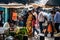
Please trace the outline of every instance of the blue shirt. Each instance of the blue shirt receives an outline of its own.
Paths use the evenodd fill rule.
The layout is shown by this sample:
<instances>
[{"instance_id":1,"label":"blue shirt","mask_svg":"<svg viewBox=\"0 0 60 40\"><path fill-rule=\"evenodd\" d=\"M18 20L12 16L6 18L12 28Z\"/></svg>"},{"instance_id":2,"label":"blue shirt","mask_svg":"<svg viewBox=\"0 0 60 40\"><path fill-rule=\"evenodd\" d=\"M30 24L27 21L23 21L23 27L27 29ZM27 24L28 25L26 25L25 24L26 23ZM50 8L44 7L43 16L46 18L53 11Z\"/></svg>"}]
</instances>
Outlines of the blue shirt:
<instances>
[{"instance_id":1,"label":"blue shirt","mask_svg":"<svg viewBox=\"0 0 60 40\"><path fill-rule=\"evenodd\" d=\"M55 17L54 15L54 19L55 23L60 23L60 12L56 12Z\"/></svg>"}]
</instances>

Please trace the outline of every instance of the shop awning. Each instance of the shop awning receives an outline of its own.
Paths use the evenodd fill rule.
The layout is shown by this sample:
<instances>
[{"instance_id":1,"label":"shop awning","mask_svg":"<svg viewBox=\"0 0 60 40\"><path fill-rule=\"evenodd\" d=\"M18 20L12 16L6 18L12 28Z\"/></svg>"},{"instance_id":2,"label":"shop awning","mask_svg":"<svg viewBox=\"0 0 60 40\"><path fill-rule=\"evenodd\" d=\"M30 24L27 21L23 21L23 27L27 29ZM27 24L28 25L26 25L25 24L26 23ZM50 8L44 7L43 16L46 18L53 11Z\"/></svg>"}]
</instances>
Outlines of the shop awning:
<instances>
[{"instance_id":1,"label":"shop awning","mask_svg":"<svg viewBox=\"0 0 60 40\"><path fill-rule=\"evenodd\" d=\"M22 4L10 3L12 4L0 4L0 7L7 8L24 8L26 6Z\"/></svg>"}]
</instances>

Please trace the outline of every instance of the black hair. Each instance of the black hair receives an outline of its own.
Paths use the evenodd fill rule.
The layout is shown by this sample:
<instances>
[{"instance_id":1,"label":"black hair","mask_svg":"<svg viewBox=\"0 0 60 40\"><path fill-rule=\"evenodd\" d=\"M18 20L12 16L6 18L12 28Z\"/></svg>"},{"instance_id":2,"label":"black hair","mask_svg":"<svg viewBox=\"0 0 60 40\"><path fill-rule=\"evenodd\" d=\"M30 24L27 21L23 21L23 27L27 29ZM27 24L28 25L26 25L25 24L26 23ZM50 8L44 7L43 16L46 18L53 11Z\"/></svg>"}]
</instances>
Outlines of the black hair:
<instances>
[{"instance_id":1,"label":"black hair","mask_svg":"<svg viewBox=\"0 0 60 40\"><path fill-rule=\"evenodd\" d=\"M50 22L49 20L48 25L51 24L51 26L53 26L51 20Z\"/></svg>"},{"instance_id":2,"label":"black hair","mask_svg":"<svg viewBox=\"0 0 60 40\"><path fill-rule=\"evenodd\" d=\"M32 9L32 11L35 11L35 9Z\"/></svg>"},{"instance_id":3,"label":"black hair","mask_svg":"<svg viewBox=\"0 0 60 40\"><path fill-rule=\"evenodd\" d=\"M27 15L29 16L29 13L32 14L31 10L32 11L31 9L30 12L29 10Z\"/></svg>"},{"instance_id":4,"label":"black hair","mask_svg":"<svg viewBox=\"0 0 60 40\"><path fill-rule=\"evenodd\" d=\"M28 10L28 12L31 12L31 10Z\"/></svg>"},{"instance_id":5,"label":"black hair","mask_svg":"<svg viewBox=\"0 0 60 40\"><path fill-rule=\"evenodd\" d=\"M13 23L11 19L8 19L7 22L9 23Z\"/></svg>"},{"instance_id":6,"label":"black hair","mask_svg":"<svg viewBox=\"0 0 60 40\"><path fill-rule=\"evenodd\" d=\"M9 19L6 21L10 23L11 20Z\"/></svg>"}]
</instances>

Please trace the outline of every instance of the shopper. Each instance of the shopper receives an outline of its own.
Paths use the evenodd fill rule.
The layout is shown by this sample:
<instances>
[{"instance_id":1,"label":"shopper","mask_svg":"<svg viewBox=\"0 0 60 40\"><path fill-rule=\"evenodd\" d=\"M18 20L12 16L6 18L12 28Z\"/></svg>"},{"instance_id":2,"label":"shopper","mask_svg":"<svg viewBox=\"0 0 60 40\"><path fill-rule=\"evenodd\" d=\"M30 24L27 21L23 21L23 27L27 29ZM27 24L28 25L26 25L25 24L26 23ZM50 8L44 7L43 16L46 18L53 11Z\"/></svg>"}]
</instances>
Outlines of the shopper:
<instances>
[{"instance_id":1,"label":"shopper","mask_svg":"<svg viewBox=\"0 0 60 40\"><path fill-rule=\"evenodd\" d=\"M32 15L31 11L28 11L28 16L27 20L30 21L32 21L33 13Z\"/></svg>"},{"instance_id":2,"label":"shopper","mask_svg":"<svg viewBox=\"0 0 60 40\"><path fill-rule=\"evenodd\" d=\"M17 23L17 19L18 15L16 11L16 10L12 12L12 20L15 25Z\"/></svg>"},{"instance_id":3,"label":"shopper","mask_svg":"<svg viewBox=\"0 0 60 40\"><path fill-rule=\"evenodd\" d=\"M55 29L56 27L57 32L59 32L59 28L60 22L60 11L57 11L54 17L55 25Z\"/></svg>"},{"instance_id":4,"label":"shopper","mask_svg":"<svg viewBox=\"0 0 60 40\"><path fill-rule=\"evenodd\" d=\"M32 21L33 33L33 37L36 30L37 34L40 32L35 28L36 20L35 16L34 15Z\"/></svg>"},{"instance_id":5,"label":"shopper","mask_svg":"<svg viewBox=\"0 0 60 40\"><path fill-rule=\"evenodd\" d=\"M38 16L38 17L40 28L41 33L43 29L42 23L44 23L44 20L43 11L40 11L39 15Z\"/></svg>"},{"instance_id":6,"label":"shopper","mask_svg":"<svg viewBox=\"0 0 60 40\"><path fill-rule=\"evenodd\" d=\"M28 15L26 23L26 26L28 31L28 35L31 36L32 36L32 20L33 16L31 12L32 11L28 11Z\"/></svg>"}]
</instances>

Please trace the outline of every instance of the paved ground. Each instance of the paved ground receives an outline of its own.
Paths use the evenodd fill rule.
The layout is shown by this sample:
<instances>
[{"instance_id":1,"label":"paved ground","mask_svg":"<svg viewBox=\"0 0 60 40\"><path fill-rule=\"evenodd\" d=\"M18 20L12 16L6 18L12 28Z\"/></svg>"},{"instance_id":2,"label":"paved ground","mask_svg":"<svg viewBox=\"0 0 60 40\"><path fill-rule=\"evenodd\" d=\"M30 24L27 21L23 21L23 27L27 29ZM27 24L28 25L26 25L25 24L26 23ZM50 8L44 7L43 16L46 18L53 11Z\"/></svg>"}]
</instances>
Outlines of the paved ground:
<instances>
[{"instance_id":1,"label":"paved ground","mask_svg":"<svg viewBox=\"0 0 60 40\"><path fill-rule=\"evenodd\" d=\"M40 39L33 37L32 38L28 38L28 40L40 40Z\"/></svg>"},{"instance_id":2,"label":"paved ground","mask_svg":"<svg viewBox=\"0 0 60 40\"><path fill-rule=\"evenodd\" d=\"M40 38L35 31L35 36L31 38L28 38L28 40L40 40ZM37 29L39 32L40 34L40 29Z\"/></svg>"}]
</instances>

